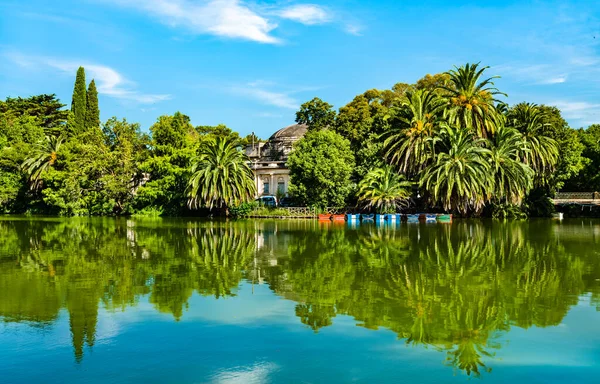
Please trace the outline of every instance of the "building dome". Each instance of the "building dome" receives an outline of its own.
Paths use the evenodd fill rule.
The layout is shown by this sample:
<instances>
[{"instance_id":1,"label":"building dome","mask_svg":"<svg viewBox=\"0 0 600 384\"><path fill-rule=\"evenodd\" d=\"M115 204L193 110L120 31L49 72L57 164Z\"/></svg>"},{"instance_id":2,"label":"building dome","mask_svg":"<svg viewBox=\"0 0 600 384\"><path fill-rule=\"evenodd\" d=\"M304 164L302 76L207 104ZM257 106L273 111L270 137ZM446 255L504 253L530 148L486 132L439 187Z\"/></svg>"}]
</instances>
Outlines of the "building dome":
<instances>
[{"instance_id":1,"label":"building dome","mask_svg":"<svg viewBox=\"0 0 600 384\"><path fill-rule=\"evenodd\" d=\"M296 141L303 137L306 133L308 129L308 126L301 124L295 124L281 129L274 133L269 139L269 141Z\"/></svg>"}]
</instances>

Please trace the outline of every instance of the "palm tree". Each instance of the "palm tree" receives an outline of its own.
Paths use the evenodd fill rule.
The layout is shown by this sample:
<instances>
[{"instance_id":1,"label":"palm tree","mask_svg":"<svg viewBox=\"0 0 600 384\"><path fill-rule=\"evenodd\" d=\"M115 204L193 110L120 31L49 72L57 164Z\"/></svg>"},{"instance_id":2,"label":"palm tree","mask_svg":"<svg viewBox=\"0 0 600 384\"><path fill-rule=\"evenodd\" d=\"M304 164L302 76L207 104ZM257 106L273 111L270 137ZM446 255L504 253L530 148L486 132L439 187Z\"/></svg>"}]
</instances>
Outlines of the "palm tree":
<instances>
[{"instance_id":1,"label":"palm tree","mask_svg":"<svg viewBox=\"0 0 600 384\"><path fill-rule=\"evenodd\" d=\"M547 125L544 120L545 116L541 110L535 104L529 103L520 103L513 107L508 113L508 123L519 131L522 135L526 150L521 151L521 155L522 161L526 163L540 175L553 172L558 159L558 147L556 141L545 134L545 129Z\"/></svg>"},{"instance_id":2,"label":"palm tree","mask_svg":"<svg viewBox=\"0 0 600 384\"><path fill-rule=\"evenodd\" d=\"M248 164L248 157L239 150L237 141L230 138L218 137L200 148L199 153L192 166L192 175L189 181L187 190L188 198L188 206L192 209L196 209L201 206L207 206L210 210L214 207L225 209L229 206L250 200L256 192L253 173Z\"/></svg>"},{"instance_id":3,"label":"palm tree","mask_svg":"<svg viewBox=\"0 0 600 384\"><path fill-rule=\"evenodd\" d=\"M443 101L431 91L423 90L417 90L413 92L406 92L406 101L400 108L398 114L400 123L398 128L390 130L384 141L385 153L391 163L399 166L400 171L412 176L418 174L426 165L434 153L434 136L439 127L441 111L444 106Z\"/></svg>"},{"instance_id":4,"label":"palm tree","mask_svg":"<svg viewBox=\"0 0 600 384\"><path fill-rule=\"evenodd\" d=\"M435 203L441 203L446 210L457 211L466 215L470 210L480 211L493 191L493 179L490 175L490 164L489 160L490 150L484 147L484 140L480 138L474 138L469 130L462 128L455 129L445 125L440 135L440 140L443 151L438 153L433 163L425 169L420 181L420 186L426 189Z\"/></svg>"},{"instance_id":5,"label":"palm tree","mask_svg":"<svg viewBox=\"0 0 600 384\"><path fill-rule=\"evenodd\" d=\"M497 129L496 133L489 141L491 170L494 176L494 194L497 199L506 199L507 202L513 204L520 204L523 198L532 187L534 172L528 165L521 162L520 157L521 153L527 152L527 146L519 132L513 128L501 126Z\"/></svg>"},{"instance_id":6,"label":"palm tree","mask_svg":"<svg viewBox=\"0 0 600 384\"><path fill-rule=\"evenodd\" d=\"M391 166L371 170L359 184L358 201L363 204L368 208L373 207L378 211L384 213L390 213L395 212L397 208L408 205L411 192L412 183L408 181L402 176L396 173Z\"/></svg>"},{"instance_id":7,"label":"palm tree","mask_svg":"<svg viewBox=\"0 0 600 384\"><path fill-rule=\"evenodd\" d=\"M450 76L450 85L440 87L447 92L444 97L446 98L448 106L446 114L449 123L455 126L472 129L477 136L485 138L494 133L501 118L495 104L501 102L494 98L498 95L506 95L494 87L493 79L498 78L498 76L491 77L480 81L484 71L490 67L479 68L479 64L468 64L454 69L448 72Z\"/></svg>"},{"instance_id":8,"label":"palm tree","mask_svg":"<svg viewBox=\"0 0 600 384\"><path fill-rule=\"evenodd\" d=\"M31 154L23 163L21 167L29 176L30 187L32 190L36 190L40 188L42 184L41 176L56 163L58 152L63 142L63 138L55 136L47 136L34 146Z\"/></svg>"}]
</instances>

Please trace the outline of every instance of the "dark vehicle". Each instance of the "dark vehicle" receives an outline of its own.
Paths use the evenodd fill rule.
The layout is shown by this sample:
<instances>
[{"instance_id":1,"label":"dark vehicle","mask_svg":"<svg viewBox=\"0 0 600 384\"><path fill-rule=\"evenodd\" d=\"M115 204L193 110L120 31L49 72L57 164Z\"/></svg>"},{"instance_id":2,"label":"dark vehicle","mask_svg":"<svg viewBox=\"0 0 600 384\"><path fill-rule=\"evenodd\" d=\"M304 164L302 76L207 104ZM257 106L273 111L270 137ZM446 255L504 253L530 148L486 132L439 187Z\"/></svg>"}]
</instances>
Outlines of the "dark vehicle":
<instances>
[{"instance_id":1,"label":"dark vehicle","mask_svg":"<svg viewBox=\"0 0 600 384\"><path fill-rule=\"evenodd\" d=\"M270 207L274 208L278 206L277 198L274 196L262 196L255 200L259 203L259 205L266 207Z\"/></svg>"},{"instance_id":2,"label":"dark vehicle","mask_svg":"<svg viewBox=\"0 0 600 384\"><path fill-rule=\"evenodd\" d=\"M279 204L280 207L296 207L300 206L298 204L293 198L289 197L284 197L280 199Z\"/></svg>"}]
</instances>

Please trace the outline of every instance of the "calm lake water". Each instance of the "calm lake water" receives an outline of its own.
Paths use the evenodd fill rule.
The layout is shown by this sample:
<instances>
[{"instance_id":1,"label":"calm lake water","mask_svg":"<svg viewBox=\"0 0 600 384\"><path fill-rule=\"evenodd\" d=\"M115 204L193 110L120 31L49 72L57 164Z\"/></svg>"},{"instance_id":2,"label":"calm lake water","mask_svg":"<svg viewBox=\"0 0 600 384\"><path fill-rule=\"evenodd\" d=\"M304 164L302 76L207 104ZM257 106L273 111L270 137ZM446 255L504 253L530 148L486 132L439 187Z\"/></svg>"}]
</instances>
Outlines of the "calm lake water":
<instances>
[{"instance_id":1,"label":"calm lake water","mask_svg":"<svg viewBox=\"0 0 600 384\"><path fill-rule=\"evenodd\" d=\"M321 383L349 382L382 383L463 382L474 379L489 382L599 382L600 372L600 220L507 222L461 221L450 224L349 225L308 221L253 221L219 222L149 219L66 219L0 218L0 383L124 382L165 383Z\"/></svg>"}]
</instances>

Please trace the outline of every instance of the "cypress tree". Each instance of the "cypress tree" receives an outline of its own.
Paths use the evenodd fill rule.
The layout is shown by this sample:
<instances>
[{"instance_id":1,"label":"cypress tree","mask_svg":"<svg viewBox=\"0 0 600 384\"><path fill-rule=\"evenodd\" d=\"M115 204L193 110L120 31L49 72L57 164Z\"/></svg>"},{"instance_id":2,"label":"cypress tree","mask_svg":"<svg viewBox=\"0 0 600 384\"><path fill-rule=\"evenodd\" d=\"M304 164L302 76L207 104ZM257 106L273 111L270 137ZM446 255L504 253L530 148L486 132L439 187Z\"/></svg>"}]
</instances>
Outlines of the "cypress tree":
<instances>
[{"instance_id":1,"label":"cypress tree","mask_svg":"<svg viewBox=\"0 0 600 384\"><path fill-rule=\"evenodd\" d=\"M100 114L98 102L98 94L94 80L92 80L89 85L87 92L86 121L85 126L87 130L100 127Z\"/></svg>"},{"instance_id":2,"label":"cypress tree","mask_svg":"<svg viewBox=\"0 0 600 384\"><path fill-rule=\"evenodd\" d=\"M86 116L86 101L87 97L86 90L85 71L83 67L79 67L77 73L74 87L71 110L74 115L74 125L75 130L79 133L83 132L85 128Z\"/></svg>"}]
</instances>

